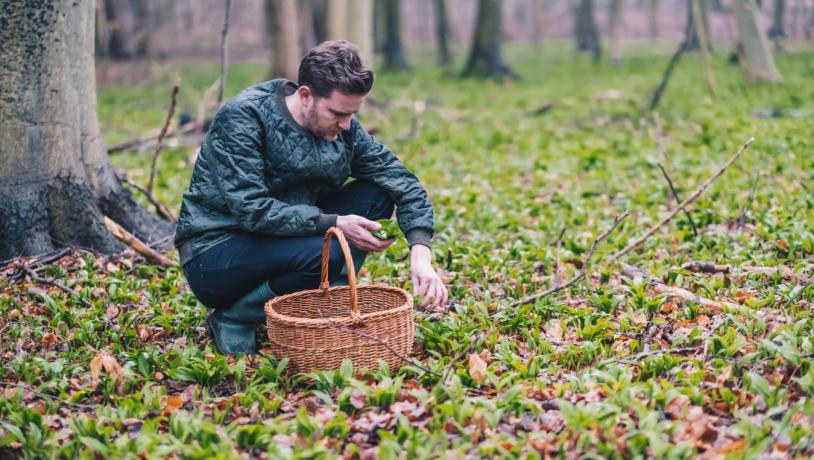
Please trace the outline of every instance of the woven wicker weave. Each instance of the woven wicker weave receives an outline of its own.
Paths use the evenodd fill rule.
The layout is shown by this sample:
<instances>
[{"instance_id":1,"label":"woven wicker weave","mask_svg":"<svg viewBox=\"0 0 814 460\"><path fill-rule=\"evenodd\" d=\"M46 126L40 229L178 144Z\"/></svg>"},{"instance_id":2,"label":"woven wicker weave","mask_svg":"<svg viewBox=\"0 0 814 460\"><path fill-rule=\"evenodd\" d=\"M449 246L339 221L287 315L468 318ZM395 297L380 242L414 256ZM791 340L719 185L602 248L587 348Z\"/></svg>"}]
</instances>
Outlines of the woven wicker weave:
<instances>
[{"instance_id":1,"label":"woven wicker weave","mask_svg":"<svg viewBox=\"0 0 814 460\"><path fill-rule=\"evenodd\" d=\"M326 231L323 244L321 282L319 289L303 291L277 297L266 303L265 310L271 353L278 358L288 357L290 361L287 370L293 372L338 369L343 359L352 359L354 369L376 369L381 358L394 370L402 364L400 356L408 356L412 348L415 330L412 297L402 289L383 285L357 286L352 258L345 237L338 228L332 227ZM329 287L328 268L332 235L336 236L342 250L348 270L348 286Z\"/></svg>"}]
</instances>

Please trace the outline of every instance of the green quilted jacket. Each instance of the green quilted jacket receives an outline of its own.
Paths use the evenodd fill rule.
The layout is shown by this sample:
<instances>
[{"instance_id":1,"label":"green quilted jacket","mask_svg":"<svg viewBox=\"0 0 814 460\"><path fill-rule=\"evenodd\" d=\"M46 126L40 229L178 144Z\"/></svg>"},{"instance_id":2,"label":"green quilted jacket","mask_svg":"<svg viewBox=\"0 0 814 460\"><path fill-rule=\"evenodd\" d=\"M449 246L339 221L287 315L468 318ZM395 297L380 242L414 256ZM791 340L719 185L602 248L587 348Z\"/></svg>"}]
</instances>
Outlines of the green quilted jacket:
<instances>
[{"instance_id":1,"label":"green quilted jacket","mask_svg":"<svg viewBox=\"0 0 814 460\"><path fill-rule=\"evenodd\" d=\"M239 231L278 236L304 236L321 234L336 222L336 215L326 214L314 204L320 199L334 193L351 177L368 180L383 188L396 204L399 226L410 244L428 244L434 231L432 207L426 192L417 179L388 148L371 137L354 117L350 128L333 141L327 141L313 135L295 121L286 107L284 97L296 89L295 83L282 79L275 79L246 89L230 100L218 111L207 134L196 162L188 191L184 194L175 239L183 265L195 256L228 239Z\"/></svg>"}]
</instances>

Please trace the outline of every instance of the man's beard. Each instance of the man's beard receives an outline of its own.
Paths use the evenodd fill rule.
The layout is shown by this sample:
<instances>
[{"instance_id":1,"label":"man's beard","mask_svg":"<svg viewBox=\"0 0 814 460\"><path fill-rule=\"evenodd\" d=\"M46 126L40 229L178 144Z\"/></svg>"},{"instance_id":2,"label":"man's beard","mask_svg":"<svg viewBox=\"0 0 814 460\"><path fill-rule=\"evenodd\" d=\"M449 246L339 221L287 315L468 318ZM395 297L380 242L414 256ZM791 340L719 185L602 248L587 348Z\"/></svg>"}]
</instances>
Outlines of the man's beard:
<instances>
[{"instance_id":1,"label":"man's beard","mask_svg":"<svg viewBox=\"0 0 814 460\"><path fill-rule=\"evenodd\" d=\"M316 109L312 107L312 110L308 111L304 114L305 127L315 136L322 139L333 140L337 133L320 127Z\"/></svg>"}]
</instances>

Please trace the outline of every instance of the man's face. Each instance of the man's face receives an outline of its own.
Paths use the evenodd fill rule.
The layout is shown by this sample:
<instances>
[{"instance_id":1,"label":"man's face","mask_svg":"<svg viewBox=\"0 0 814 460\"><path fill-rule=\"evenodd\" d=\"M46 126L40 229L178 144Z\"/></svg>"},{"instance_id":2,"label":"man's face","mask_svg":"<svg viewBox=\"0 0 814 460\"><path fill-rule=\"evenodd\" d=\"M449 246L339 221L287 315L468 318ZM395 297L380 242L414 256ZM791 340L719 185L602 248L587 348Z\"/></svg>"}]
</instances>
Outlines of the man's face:
<instances>
[{"instance_id":1,"label":"man's face","mask_svg":"<svg viewBox=\"0 0 814 460\"><path fill-rule=\"evenodd\" d=\"M365 96L361 95L348 95L334 89L328 98L316 96L312 91L307 91L307 97L300 97L303 103L306 128L316 136L328 141L336 140L340 132L350 129L352 116L359 111Z\"/></svg>"}]
</instances>

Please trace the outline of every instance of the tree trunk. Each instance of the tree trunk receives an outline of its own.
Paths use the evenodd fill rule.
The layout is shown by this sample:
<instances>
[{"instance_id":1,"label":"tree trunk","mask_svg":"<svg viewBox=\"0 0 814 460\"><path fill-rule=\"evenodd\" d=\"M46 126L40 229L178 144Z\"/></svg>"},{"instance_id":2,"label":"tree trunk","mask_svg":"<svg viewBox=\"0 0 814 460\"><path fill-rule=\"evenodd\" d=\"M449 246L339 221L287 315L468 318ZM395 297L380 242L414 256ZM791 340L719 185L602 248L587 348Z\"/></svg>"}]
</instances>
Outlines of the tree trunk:
<instances>
[{"instance_id":1,"label":"tree trunk","mask_svg":"<svg viewBox=\"0 0 814 460\"><path fill-rule=\"evenodd\" d=\"M622 15L622 0L611 0L609 4L608 17L608 28L611 45L611 62L618 63L621 61L622 53L620 30Z\"/></svg>"},{"instance_id":2,"label":"tree trunk","mask_svg":"<svg viewBox=\"0 0 814 460\"><path fill-rule=\"evenodd\" d=\"M76 245L110 253L122 249L123 245L107 231L102 218L106 215L142 240L149 242L164 238L172 234L173 226L151 214L136 204L131 195L120 183L102 145L97 115L94 67L94 3L89 1L80 2L65 0L0 0L0 44L0 62L5 63L0 73L0 259L48 253L58 247Z\"/></svg>"},{"instance_id":3,"label":"tree trunk","mask_svg":"<svg viewBox=\"0 0 814 460\"><path fill-rule=\"evenodd\" d=\"M327 21L327 39L331 40L342 39L347 39L348 21L347 13L348 9L348 0L328 0L326 17Z\"/></svg>"},{"instance_id":4,"label":"tree trunk","mask_svg":"<svg viewBox=\"0 0 814 460\"><path fill-rule=\"evenodd\" d=\"M267 31L271 50L271 74L273 78L282 77L296 82L298 77L298 67L303 54L300 47L300 40L299 21L293 19L298 17L297 0L266 0Z\"/></svg>"},{"instance_id":5,"label":"tree trunk","mask_svg":"<svg viewBox=\"0 0 814 460\"><path fill-rule=\"evenodd\" d=\"M465 74L499 78L506 76L514 77L513 73L503 60L501 50L502 41L501 32L501 10L502 4L501 0L479 0L476 24L471 51L466 67Z\"/></svg>"},{"instance_id":6,"label":"tree trunk","mask_svg":"<svg viewBox=\"0 0 814 460\"><path fill-rule=\"evenodd\" d=\"M574 31L577 51L582 52L592 52L595 62L599 62L601 58L601 47L599 34L594 14L594 4L593 0L581 0L575 12L575 24Z\"/></svg>"},{"instance_id":7,"label":"tree trunk","mask_svg":"<svg viewBox=\"0 0 814 460\"><path fill-rule=\"evenodd\" d=\"M709 11L708 1L703 1L699 3L701 4L700 14L695 15L701 17L701 23L692 28L690 35L686 38L688 41L686 51L699 51L700 43L697 31L699 27L703 27L704 31L710 32L709 23ZM693 0L687 0L687 14L688 20L693 14ZM707 51L711 52L712 50L711 41L707 40Z\"/></svg>"},{"instance_id":8,"label":"tree trunk","mask_svg":"<svg viewBox=\"0 0 814 460\"><path fill-rule=\"evenodd\" d=\"M449 22L445 0L434 0L435 10L438 59L440 65L445 66L451 65L452 57L449 47Z\"/></svg>"},{"instance_id":9,"label":"tree trunk","mask_svg":"<svg viewBox=\"0 0 814 460\"><path fill-rule=\"evenodd\" d=\"M401 36L401 0L380 0L383 9L384 19L384 34L385 38L384 57L384 67L391 70L403 70L409 68L404 54Z\"/></svg>"},{"instance_id":10,"label":"tree trunk","mask_svg":"<svg viewBox=\"0 0 814 460\"><path fill-rule=\"evenodd\" d=\"M648 6L648 13L649 35L651 39L655 39L659 38L660 32L658 16L659 12L659 0L650 0Z\"/></svg>"},{"instance_id":11,"label":"tree trunk","mask_svg":"<svg viewBox=\"0 0 814 460\"><path fill-rule=\"evenodd\" d=\"M358 47L363 58L367 61L368 65L373 65L374 52L373 33L373 0L348 0L347 19L348 29L346 35L347 39L354 43Z\"/></svg>"},{"instance_id":12,"label":"tree trunk","mask_svg":"<svg viewBox=\"0 0 814 460\"><path fill-rule=\"evenodd\" d=\"M785 25L785 18L786 4L785 0L775 0L773 15L773 24L768 33L769 38L777 40L782 39L787 37Z\"/></svg>"},{"instance_id":13,"label":"tree trunk","mask_svg":"<svg viewBox=\"0 0 814 460\"><path fill-rule=\"evenodd\" d=\"M739 61L747 77L752 81L779 82L782 78L777 68L766 36L758 21L758 10L754 0L734 0L733 6L740 36L740 42L738 47L739 55Z\"/></svg>"},{"instance_id":14,"label":"tree trunk","mask_svg":"<svg viewBox=\"0 0 814 460\"><path fill-rule=\"evenodd\" d=\"M149 6L147 0L104 0L104 11L106 18L105 23L109 29L106 34L109 40L107 47L107 54L110 58L118 60L128 60L145 56L149 51L151 34L151 20Z\"/></svg>"}]
</instances>

